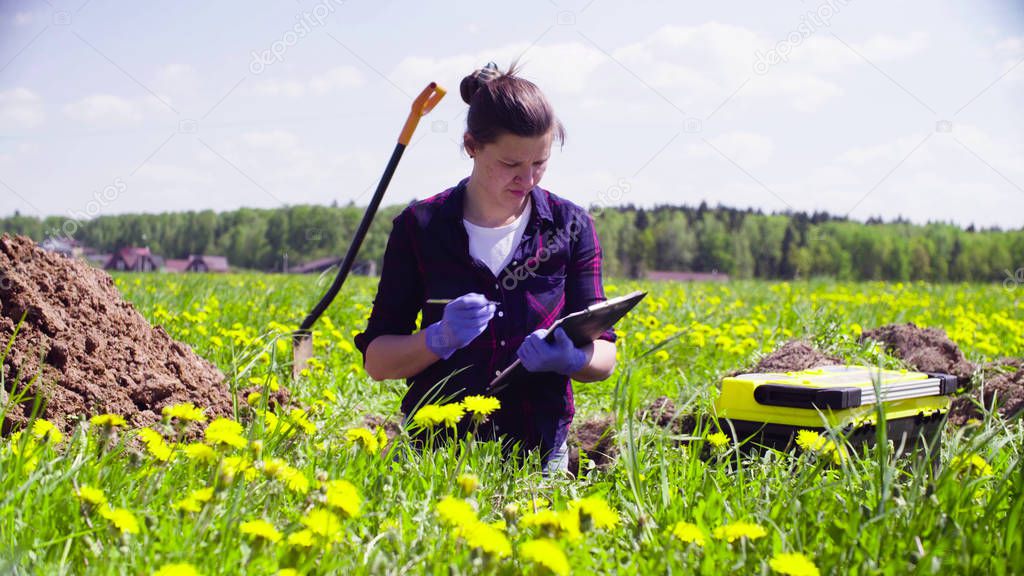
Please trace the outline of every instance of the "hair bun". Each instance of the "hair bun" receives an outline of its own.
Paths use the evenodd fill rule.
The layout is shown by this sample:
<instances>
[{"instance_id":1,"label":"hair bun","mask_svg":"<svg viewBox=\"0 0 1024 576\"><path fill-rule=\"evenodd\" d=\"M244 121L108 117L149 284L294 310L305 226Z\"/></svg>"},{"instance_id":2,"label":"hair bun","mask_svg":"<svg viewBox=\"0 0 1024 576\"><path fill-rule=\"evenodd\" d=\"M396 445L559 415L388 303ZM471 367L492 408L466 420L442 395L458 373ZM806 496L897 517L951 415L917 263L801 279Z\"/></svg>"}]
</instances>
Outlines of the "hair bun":
<instances>
[{"instance_id":1,"label":"hair bun","mask_svg":"<svg viewBox=\"0 0 1024 576\"><path fill-rule=\"evenodd\" d=\"M497 65L492 61L468 76L464 77L460 85L460 92L463 100L469 105L474 94L488 82L501 76L502 74Z\"/></svg>"}]
</instances>

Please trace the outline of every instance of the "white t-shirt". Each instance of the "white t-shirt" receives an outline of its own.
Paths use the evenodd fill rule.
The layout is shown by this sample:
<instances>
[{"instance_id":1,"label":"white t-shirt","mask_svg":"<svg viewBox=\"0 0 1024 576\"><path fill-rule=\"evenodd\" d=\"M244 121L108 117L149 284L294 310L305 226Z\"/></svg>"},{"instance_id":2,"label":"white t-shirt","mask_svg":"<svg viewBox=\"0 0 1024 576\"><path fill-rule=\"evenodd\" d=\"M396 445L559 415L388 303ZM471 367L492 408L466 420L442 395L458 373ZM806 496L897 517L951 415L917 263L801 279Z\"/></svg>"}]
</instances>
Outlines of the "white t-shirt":
<instances>
[{"instance_id":1,"label":"white t-shirt","mask_svg":"<svg viewBox=\"0 0 1024 576\"><path fill-rule=\"evenodd\" d=\"M521 240L528 222L532 208L532 202L528 201L521 215L509 224L492 228L475 225L464 219L463 222L468 234L470 255L484 263L496 277L511 259L514 250Z\"/></svg>"}]
</instances>

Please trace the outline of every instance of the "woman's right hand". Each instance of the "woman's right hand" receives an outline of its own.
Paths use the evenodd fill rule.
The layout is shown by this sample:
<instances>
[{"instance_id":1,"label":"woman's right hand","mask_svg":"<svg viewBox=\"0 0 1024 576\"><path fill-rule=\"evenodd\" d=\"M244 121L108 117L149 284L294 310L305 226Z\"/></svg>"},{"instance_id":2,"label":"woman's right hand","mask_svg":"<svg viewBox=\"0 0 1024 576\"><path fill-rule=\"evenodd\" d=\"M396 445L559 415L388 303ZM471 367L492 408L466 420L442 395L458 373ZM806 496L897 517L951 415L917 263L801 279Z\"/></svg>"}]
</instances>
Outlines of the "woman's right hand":
<instances>
[{"instance_id":1,"label":"woman's right hand","mask_svg":"<svg viewBox=\"0 0 1024 576\"><path fill-rule=\"evenodd\" d=\"M467 345L485 330L498 305L479 293L469 293L451 301L445 306L442 319L426 328L426 346L439 358L447 359L457 350Z\"/></svg>"}]
</instances>

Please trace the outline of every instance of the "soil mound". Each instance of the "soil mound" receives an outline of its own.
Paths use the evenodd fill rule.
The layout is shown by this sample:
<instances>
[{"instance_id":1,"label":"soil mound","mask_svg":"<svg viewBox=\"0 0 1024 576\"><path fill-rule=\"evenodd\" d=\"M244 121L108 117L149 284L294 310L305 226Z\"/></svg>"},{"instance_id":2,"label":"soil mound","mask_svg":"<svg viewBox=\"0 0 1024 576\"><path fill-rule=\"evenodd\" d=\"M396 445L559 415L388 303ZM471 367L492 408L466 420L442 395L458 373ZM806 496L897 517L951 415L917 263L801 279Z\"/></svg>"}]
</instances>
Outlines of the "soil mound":
<instances>
[{"instance_id":1,"label":"soil mound","mask_svg":"<svg viewBox=\"0 0 1024 576\"><path fill-rule=\"evenodd\" d=\"M988 411L997 410L999 415L1004 418L1011 418L1024 409L1024 369L1019 362L1007 364L1017 369L1010 372L996 375L987 379L968 395L959 396L953 399L949 413L949 421L955 425L964 425L970 419L982 419L982 414L977 404L982 404Z\"/></svg>"},{"instance_id":2,"label":"soil mound","mask_svg":"<svg viewBox=\"0 0 1024 576\"><path fill-rule=\"evenodd\" d=\"M693 414L679 412L673 401L668 396L658 396L647 405L637 410L636 416L639 420L649 422L657 426L668 430L673 433L683 435L692 434L697 426L697 420Z\"/></svg>"},{"instance_id":3,"label":"soil mound","mask_svg":"<svg viewBox=\"0 0 1024 576\"><path fill-rule=\"evenodd\" d=\"M576 476L579 472L579 452L582 451L600 470L611 466L619 451L618 447L615 442L615 433L614 429L615 419L612 414L604 414L585 421L570 429L569 448L569 471Z\"/></svg>"},{"instance_id":4,"label":"soil mound","mask_svg":"<svg viewBox=\"0 0 1024 576\"><path fill-rule=\"evenodd\" d=\"M123 415L131 426L151 425L159 420L162 407L188 401L206 409L208 417L231 414L231 398L223 383L224 377L214 365L195 354L189 346L173 340L161 327L154 328L119 293L109 275L84 263L39 249L28 237L0 236L0 345L5 349L24 314L24 321L3 361L4 390L11 399L2 427L4 435L26 423L32 412L34 399L38 396L43 403L41 415L67 432L77 417L109 412Z\"/></svg>"},{"instance_id":5,"label":"soil mound","mask_svg":"<svg viewBox=\"0 0 1024 576\"><path fill-rule=\"evenodd\" d=\"M753 369L753 373L780 373L805 370L819 366L843 364L841 359L820 352L809 342L801 340L787 342L775 351L761 359Z\"/></svg>"},{"instance_id":6,"label":"soil mound","mask_svg":"<svg viewBox=\"0 0 1024 576\"><path fill-rule=\"evenodd\" d=\"M938 372L956 375L962 384L970 379L975 367L965 359L964 354L953 341L949 339L943 330L936 328L921 328L911 323L905 324L891 324L863 332L860 340L870 339L882 342L890 353L903 360L916 370L923 372Z\"/></svg>"}]
</instances>

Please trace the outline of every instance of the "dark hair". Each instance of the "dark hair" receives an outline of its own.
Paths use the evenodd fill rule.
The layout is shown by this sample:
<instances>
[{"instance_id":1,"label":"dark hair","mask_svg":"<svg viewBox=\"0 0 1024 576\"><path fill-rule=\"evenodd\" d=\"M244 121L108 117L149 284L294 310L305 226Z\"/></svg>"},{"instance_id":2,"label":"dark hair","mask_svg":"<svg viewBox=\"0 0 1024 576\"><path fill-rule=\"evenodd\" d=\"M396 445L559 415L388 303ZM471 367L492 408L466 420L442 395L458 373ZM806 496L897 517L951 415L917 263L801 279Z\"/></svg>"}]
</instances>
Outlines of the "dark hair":
<instances>
[{"instance_id":1,"label":"dark hair","mask_svg":"<svg viewBox=\"0 0 1024 576\"><path fill-rule=\"evenodd\" d=\"M563 144L565 139L565 129L556 117L550 104L539 88L534 83L517 76L517 61L513 61L507 72L501 72L493 61L463 78L460 87L461 97L470 106L467 118L467 131L477 145L482 146L495 142L504 132L524 137L542 136L552 130L559 144Z\"/></svg>"}]
</instances>

